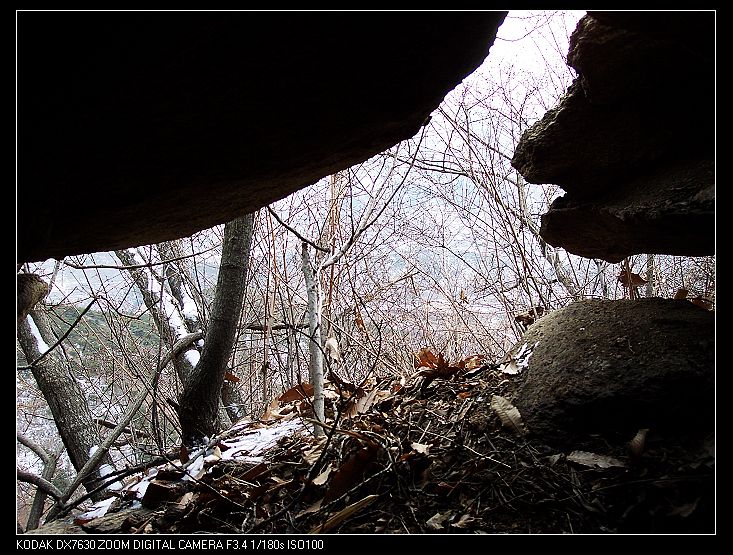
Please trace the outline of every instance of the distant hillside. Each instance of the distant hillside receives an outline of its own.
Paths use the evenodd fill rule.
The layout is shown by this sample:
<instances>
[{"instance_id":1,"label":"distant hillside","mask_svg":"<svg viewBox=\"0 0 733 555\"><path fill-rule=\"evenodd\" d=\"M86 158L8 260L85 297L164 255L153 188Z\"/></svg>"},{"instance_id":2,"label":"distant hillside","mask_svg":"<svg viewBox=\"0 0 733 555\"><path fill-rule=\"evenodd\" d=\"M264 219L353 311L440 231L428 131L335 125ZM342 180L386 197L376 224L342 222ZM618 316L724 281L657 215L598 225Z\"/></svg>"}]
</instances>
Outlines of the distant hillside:
<instances>
[{"instance_id":1,"label":"distant hillside","mask_svg":"<svg viewBox=\"0 0 733 555\"><path fill-rule=\"evenodd\" d=\"M82 319L73 329L66 340L79 349L97 351L116 347L118 343L117 337L122 329L132 336L141 348L156 348L159 342L159 336L149 313L144 314L138 318L130 318L108 312L108 317L114 318L112 324L117 332L113 333L107 320L101 312L93 307L84 315ZM58 305L50 312L53 329L57 335L63 334L77 319L85 307L77 305Z\"/></svg>"}]
</instances>

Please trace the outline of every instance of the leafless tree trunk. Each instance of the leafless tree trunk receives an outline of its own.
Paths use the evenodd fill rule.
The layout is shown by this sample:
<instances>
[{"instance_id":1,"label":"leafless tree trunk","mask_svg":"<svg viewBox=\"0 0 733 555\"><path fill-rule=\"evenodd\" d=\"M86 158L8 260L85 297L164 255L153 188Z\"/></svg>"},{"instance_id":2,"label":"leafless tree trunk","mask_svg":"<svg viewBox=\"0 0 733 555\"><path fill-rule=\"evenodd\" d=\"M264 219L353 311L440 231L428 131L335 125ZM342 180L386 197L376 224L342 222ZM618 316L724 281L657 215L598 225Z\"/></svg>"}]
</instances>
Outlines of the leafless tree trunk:
<instances>
[{"instance_id":1,"label":"leafless tree trunk","mask_svg":"<svg viewBox=\"0 0 733 555\"><path fill-rule=\"evenodd\" d=\"M82 389L57 348L30 368L39 388L48 404L60 435L73 466L77 471L81 470L90 457L90 452L100 444L100 436ZM18 324L18 339L26 359L30 365L39 358L47 349L47 344L53 344L55 340L46 317L42 312L35 310ZM96 472L89 475L83 482L88 491L92 490L95 482L99 477ZM111 460L107 454L101 462L111 465Z\"/></svg>"},{"instance_id":2,"label":"leafless tree trunk","mask_svg":"<svg viewBox=\"0 0 733 555\"><path fill-rule=\"evenodd\" d=\"M645 292L645 297L654 297L655 281L655 254L647 254L647 280Z\"/></svg>"},{"instance_id":3,"label":"leafless tree trunk","mask_svg":"<svg viewBox=\"0 0 733 555\"><path fill-rule=\"evenodd\" d=\"M210 437L216 432L215 423L224 376L234 343L236 328L240 317L246 285L246 273L253 232L254 214L248 214L225 225L222 255L215 294L204 345L200 360L184 384L184 390L179 400L179 415L184 443L188 445L200 442L206 437Z\"/></svg>"},{"instance_id":4,"label":"leafless tree trunk","mask_svg":"<svg viewBox=\"0 0 733 555\"><path fill-rule=\"evenodd\" d=\"M130 268L128 271L141 294L146 307L151 314L164 344L170 347L182 336L189 332L195 332L196 330L187 330L181 326L176 326L172 323L174 318L182 324L184 319L181 308L165 302L165 296L171 294L166 291L164 278L156 273L152 267L146 268ZM184 352L174 358L174 369L183 383L193 370L192 362ZM140 261L133 249L114 251L116 255L125 266L139 266Z\"/></svg>"},{"instance_id":5,"label":"leafless tree trunk","mask_svg":"<svg viewBox=\"0 0 733 555\"><path fill-rule=\"evenodd\" d=\"M314 273L308 250L308 243L302 242L302 267L307 289L309 324L309 337L310 377L314 390L314 410L316 421L325 422L325 409L323 389L324 384L323 357L321 334L321 300L320 275ZM321 425L314 425L314 435L319 436L325 434Z\"/></svg>"}]
</instances>

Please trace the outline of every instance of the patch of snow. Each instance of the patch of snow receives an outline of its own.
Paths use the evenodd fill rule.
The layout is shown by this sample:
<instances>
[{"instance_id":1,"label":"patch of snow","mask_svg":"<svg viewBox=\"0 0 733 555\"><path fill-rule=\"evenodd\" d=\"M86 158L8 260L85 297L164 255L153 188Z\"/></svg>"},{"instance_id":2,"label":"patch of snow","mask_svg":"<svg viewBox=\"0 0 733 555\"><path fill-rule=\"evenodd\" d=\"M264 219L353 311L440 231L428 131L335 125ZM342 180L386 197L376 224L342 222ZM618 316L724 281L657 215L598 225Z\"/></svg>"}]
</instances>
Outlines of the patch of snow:
<instances>
[{"instance_id":1,"label":"patch of snow","mask_svg":"<svg viewBox=\"0 0 733 555\"><path fill-rule=\"evenodd\" d=\"M99 447L99 445L93 445L89 450L89 457L92 457Z\"/></svg>"},{"instance_id":2,"label":"patch of snow","mask_svg":"<svg viewBox=\"0 0 733 555\"><path fill-rule=\"evenodd\" d=\"M198 363L200 359L200 354L196 349L191 349L186 351L184 356L193 367L195 368Z\"/></svg>"},{"instance_id":3,"label":"patch of snow","mask_svg":"<svg viewBox=\"0 0 733 555\"><path fill-rule=\"evenodd\" d=\"M197 478L199 473L203 470L205 460L204 453L200 451L199 456L198 455L186 470L186 474L183 478L184 481L188 480L192 480L193 478Z\"/></svg>"},{"instance_id":4,"label":"patch of snow","mask_svg":"<svg viewBox=\"0 0 733 555\"><path fill-rule=\"evenodd\" d=\"M30 314L27 318L32 334L36 342L39 352L42 354L49 350L49 346L45 342L42 337L40 332Z\"/></svg>"},{"instance_id":5,"label":"patch of snow","mask_svg":"<svg viewBox=\"0 0 733 555\"><path fill-rule=\"evenodd\" d=\"M203 339L196 341L196 345L201 348L204 346L204 341ZM200 331L202 330L197 330Z\"/></svg>"},{"instance_id":6,"label":"patch of snow","mask_svg":"<svg viewBox=\"0 0 733 555\"><path fill-rule=\"evenodd\" d=\"M252 420L247 417L245 417L233 425L230 429L230 431L248 427L252 424Z\"/></svg>"},{"instance_id":7,"label":"patch of snow","mask_svg":"<svg viewBox=\"0 0 733 555\"><path fill-rule=\"evenodd\" d=\"M90 510L77 517L80 520L86 521L95 519L104 516L107 512L112 504L116 499L116 497L111 497L96 503L92 506Z\"/></svg>"},{"instance_id":8,"label":"patch of snow","mask_svg":"<svg viewBox=\"0 0 733 555\"><path fill-rule=\"evenodd\" d=\"M147 281L148 290L152 293L156 292L159 288L159 284L155 278L150 267L144 267L139 270L144 274ZM143 265L148 263L139 253L136 249L128 249L128 253L132 253L134 263L137 265Z\"/></svg>"},{"instance_id":9,"label":"patch of snow","mask_svg":"<svg viewBox=\"0 0 733 555\"><path fill-rule=\"evenodd\" d=\"M114 472L115 470L111 465L107 464L102 464L99 469L99 473L101 477L105 477Z\"/></svg>"},{"instance_id":10,"label":"patch of snow","mask_svg":"<svg viewBox=\"0 0 733 555\"><path fill-rule=\"evenodd\" d=\"M126 491L134 492L137 498L142 499L146 492L147 488L151 482L153 476L147 476L139 482L124 489L128 490Z\"/></svg>"},{"instance_id":11,"label":"patch of snow","mask_svg":"<svg viewBox=\"0 0 733 555\"><path fill-rule=\"evenodd\" d=\"M162 310L166 317L170 326L173 328L176 339L188 333L188 331L181 317L181 314L178 308L172 301L170 297L163 291L161 300Z\"/></svg>"},{"instance_id":12,"label":"patch of snow","mask_svg":"<svg viewBox=\"0 0 733 555\"><path fill-rule=\"evenodd\" d=\"M145 260L141 257L137 250L138 249L129 249L128 252L132 254L133 260L137 265L142 265L146 264Z\"/></svg>"},{"instance_id":13,"label":"patch of snow","mask_svg":"<svg viewBox=\"0 0 733 555\"><path fill-rule=\"evenodd\" d=\"M99 471L100 476L103 478L115 472L115 468L109 464L104 464L100 466ZM107 486L107 489L115 491L122 490L123 486L120 481L116 481Z\"/></svg>"},{"instance_id":14,"label":"patch of snow","mask_svg":"<svg viewBox=\"0 0 733 555\"><path fill-rule=\"evenodd\" d=\"M240 436L231 438L222 442L228 448L222 451L222 460L236 459L237 460L250 460L259 459L256 456L275 444L279 439L288 435L304 430L305 428L304 424L298 420L289 420L272 426L267 428L260 428L255 430L251 430Z\"/></svg>"}]
</instances>

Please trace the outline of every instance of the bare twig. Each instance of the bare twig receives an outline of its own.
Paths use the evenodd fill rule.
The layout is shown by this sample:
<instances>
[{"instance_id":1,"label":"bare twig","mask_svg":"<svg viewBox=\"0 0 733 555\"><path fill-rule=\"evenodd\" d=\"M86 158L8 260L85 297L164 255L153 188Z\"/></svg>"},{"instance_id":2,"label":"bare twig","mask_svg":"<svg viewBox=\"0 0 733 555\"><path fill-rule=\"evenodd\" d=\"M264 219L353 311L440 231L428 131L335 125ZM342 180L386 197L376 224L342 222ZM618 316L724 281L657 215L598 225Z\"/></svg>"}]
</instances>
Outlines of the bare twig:
<instances>
[{"instance_id":1,"label":"bare twig","mask_svg":"<svg viewBox=\"0 0 733 555\"><path fill-rule=\"evenodd\" d=\"M311 246L315 249L322 252L328 254L330 251L318 245L314 242L306 238L302 235L296 230L284 222L270 206L267 207L269 213L286 229L292 233L302 242L306 243Z\"/></svg>"}]
</instances>

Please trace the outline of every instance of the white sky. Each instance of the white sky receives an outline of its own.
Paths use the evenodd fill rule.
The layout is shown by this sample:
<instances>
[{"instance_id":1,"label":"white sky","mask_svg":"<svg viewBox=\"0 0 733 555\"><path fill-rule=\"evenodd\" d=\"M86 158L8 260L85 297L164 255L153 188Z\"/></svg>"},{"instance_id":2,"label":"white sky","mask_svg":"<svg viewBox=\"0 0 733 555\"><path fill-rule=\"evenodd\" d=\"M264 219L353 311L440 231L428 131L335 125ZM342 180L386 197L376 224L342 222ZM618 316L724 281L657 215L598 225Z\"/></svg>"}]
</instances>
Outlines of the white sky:
<instances>
[{"instance_id":1,"label":"white sky","mask_svg":"<svg viewBox=\"0 0 733 555\"><path fill-rule=\"evenodd\" d=\"M545 27L534 33L535 28L554 12L547 11L534 11L520 10L510 12L498 31L496 40L491 48L487 61L492 62L509 62L520 68L527 70L545 70L545 61L542 54L550 49L556 49L564 59L568 50L567 38L575 27L578 20L587 13L579 10L558 12L564 14L564 25L554 25Z\"/></svg>"}]
</instances>

